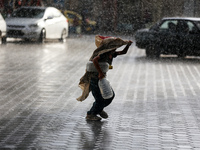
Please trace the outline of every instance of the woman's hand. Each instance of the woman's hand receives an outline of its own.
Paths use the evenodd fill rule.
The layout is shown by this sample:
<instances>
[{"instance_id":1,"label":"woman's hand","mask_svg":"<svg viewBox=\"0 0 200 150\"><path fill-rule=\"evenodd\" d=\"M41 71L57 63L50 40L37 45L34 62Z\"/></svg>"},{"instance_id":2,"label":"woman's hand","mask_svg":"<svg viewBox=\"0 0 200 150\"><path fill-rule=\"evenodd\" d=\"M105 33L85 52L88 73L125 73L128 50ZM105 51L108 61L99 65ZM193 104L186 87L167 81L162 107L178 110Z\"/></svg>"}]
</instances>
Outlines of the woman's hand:
<instances>
[{"instance_id":1,"label":"woman's hand","mask_svg":"<svg viewBox=\"0 0 200 150\"><path fill-rule=\"evenodd\" d=\"M133 42L132 41L128 41L128 44L126 45L130 46Z\"/></svg>"},{"instance_id":2,"label":"woman's hand","mask_svg":"<svg viewBox=\"0 0 200 150\"><path fill-rule=\"evenodd\" d=\"M99 73L98 77L100 80L104 78L106 76L102 73Z\"/></svg>"},{"instance_id":3,"label":"woman's hand","mask_svg":"<svg viewBox=\"0 0 200 150\"><path fill-rule=\"evenodd\" d=\"M121 51L115 52L117 56L118 55L122 55L126 54L130 46L133 42L132 41L128 41L128 42L125 48Z\"/></svg>"}]
</instances>

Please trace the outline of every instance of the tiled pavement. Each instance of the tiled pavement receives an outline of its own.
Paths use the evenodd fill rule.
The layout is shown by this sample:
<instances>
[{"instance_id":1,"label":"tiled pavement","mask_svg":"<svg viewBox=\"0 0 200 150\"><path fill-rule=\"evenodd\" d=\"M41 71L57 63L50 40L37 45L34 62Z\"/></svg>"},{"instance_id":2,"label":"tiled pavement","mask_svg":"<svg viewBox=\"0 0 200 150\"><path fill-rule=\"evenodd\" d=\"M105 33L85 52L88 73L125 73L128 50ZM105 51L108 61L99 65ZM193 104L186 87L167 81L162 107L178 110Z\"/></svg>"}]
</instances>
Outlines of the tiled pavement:
<instances>
[{"instance_id":1,"label":"tiled pavement","mask_svg":"<svg viewBox=\"0 0 200 150\"><path fill-rule=\"evenodd\" d=\"M162 57L158 60L146 59L144 51L139 50L133 45L127 55L116 58L113 63L114 67L108 74L108 78L115 90L116 96L112 103L105 110L109 113L109 118L100 122L85 122L85 116L87 111L93 103L93 98L91 94L88 99L83 102L76 101L76 97L80 95L81 90L77 87L79 79L84 72L86 63L95 47L93 36L84 36L81 38L69 38L66 43L62 44L57 42L40 45L29 43L11 42L6 45L0 45L0 150L63 150L200 150L200 64L200 59L193 57L182 59L178 59L175 57Z\"/></svg>"}]
</instances>

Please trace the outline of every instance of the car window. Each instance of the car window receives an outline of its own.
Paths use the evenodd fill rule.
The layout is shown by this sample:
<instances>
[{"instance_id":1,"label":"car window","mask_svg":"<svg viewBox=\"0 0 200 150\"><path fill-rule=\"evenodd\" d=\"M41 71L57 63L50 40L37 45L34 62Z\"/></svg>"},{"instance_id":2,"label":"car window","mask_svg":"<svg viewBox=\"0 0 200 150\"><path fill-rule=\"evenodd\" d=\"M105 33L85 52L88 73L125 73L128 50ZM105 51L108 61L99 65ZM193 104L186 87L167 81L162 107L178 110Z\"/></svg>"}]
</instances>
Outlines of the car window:
<instances>
[{"instance_id":1,"label":"car window","mask_svg":"<svg viewBox=\"0 0 200 150\"><path fill-rule=\"evenodd\" d=\"M23 18L42 18L44 14L44 9L40 9L30 8L22 8L16 11L12 14L12 17Z\"/></svg>"},{"instance_id":2,"label":"car window","mask_svg":"<svg viewBox=\"0 0 200 150\"><path fill-rule=\"evenodd\" d=\"M200 29L200 22L197 22L196 24L199 29Z\"/></svg>"},{"instance_id":3,"label":"car window","mask_svg":"<svg viewBox=\"0 0 200 150\"><path fill-rule=\"evenodd\" d=\"M188 21L183 20L179 20L177 24L177 28L176 26L177 32L182 33L188 33L189 32L189 28Z\"/></svg>"},{"instance_id":4,"label":"car window","mask_svg":"<svg viewBox=\"0 0 200 150\"><path fill-rule=\"evenodd\" d=\"M177 20L168 20L164 21L160 26L160 29L163 30L167 30L171 28L170 25L172 25L176 26L177 24Z\"/></svg>"},{"instance_id":5,"label":"car window","mask_svg":"<svg viewBox=\"0 0 200 150\"><path fill-rule=\"evenodd\" d=\"M189 28L189 31L195 30L196 26L194 25L195 24L190 21L188 21L187 24Z\"/></svg>"}]
</instances>

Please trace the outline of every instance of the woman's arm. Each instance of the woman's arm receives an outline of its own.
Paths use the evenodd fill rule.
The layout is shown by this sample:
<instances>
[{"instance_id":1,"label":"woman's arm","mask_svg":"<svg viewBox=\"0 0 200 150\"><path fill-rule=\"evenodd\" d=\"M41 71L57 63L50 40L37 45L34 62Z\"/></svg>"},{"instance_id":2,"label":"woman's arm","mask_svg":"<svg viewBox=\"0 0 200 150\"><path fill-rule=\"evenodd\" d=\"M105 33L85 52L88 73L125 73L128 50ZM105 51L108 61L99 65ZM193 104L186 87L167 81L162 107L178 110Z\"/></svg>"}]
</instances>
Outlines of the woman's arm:
<instances>
[{"instance_id":1,"label":"woman's arm","mask_svg":"<svg viewBox=\"0 0 200 150\"><path fill-rule=\"evenodd\" d=\"M93 61L94 65L96 68L99 74L98 77L99 79L103 79L105 76L102 71L99 65L99 62L98 62L100 58L100 56L96 56L92 61Z\"/></svg>"},{"instance_id":2,"label":"woman's arm","mask_svg":"<svg viewBox=\"0 0 200 150\"><path fill-rule=\"evenodd\" d=\"M116 51L116 55L121 55L126 54L130 46L133 42L131 41L129 41L125 48L121 51Z\"/></svg>"}]
</instances>

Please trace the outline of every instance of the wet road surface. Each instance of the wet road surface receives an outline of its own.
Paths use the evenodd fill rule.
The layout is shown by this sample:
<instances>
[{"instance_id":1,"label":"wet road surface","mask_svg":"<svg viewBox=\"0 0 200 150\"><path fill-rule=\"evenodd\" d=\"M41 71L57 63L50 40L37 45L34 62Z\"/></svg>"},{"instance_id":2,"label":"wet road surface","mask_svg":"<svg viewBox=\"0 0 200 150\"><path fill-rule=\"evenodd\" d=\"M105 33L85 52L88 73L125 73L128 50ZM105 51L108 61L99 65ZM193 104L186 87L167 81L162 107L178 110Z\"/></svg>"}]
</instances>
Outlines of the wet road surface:
<instances>
[{"instance_id":1,"label":"wet road surface","mask_svg":"<svg viewBox=\"0 0 200 150\"><path fill-rule=\"evenodd\" d=\"M0 150L50 150L145 150L200 150L200 144L200 58L196 57L189 57L185 59L179 59L173 56L166 57L162 56L159 60L147 59L144 51L138 49L132 44L127 55L117 57L113 63L114 69L108 72L108 78L116 94L115 98L111 104L104 110L109 114L109 118L98 122L89 122L85 121L86 113L93 103L93 98L91 94L85 101L81 102L75 100L81 93L78 84L80 77L85 73L85 66L92 53L95 48L94 41L94 36L84 36L80 38L69 37L66 43L52 42L48 42L44 44L31 43L27 43L16 41L12 41L5 45L0 45Z\"/></svg>"}]
</instances>

